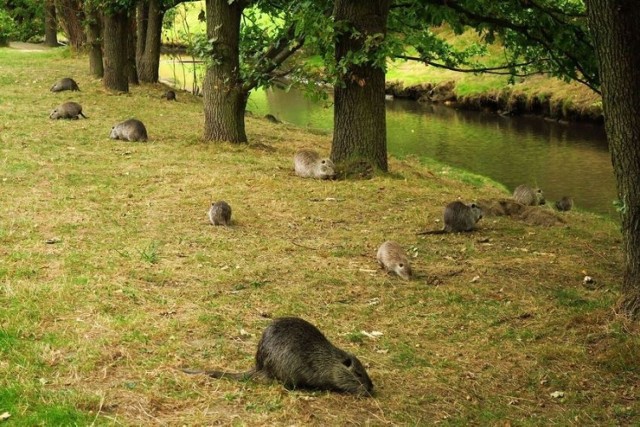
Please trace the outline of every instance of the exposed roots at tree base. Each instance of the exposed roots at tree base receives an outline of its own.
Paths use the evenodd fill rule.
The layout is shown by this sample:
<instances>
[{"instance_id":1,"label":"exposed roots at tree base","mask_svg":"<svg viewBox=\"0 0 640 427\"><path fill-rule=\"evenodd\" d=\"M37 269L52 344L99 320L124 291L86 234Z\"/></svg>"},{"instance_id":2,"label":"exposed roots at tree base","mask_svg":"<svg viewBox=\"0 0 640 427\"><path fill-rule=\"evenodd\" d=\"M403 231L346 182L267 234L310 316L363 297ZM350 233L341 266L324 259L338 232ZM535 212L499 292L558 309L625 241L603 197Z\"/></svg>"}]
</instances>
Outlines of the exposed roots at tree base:
<instances>
[{"instance_id":1,"label":"exposed roots at tree base","mask_svg":"<svg viewBox=\"0 0 640 427\"><path fill-rule=\"evenodd\" d=\"M617 305L617 312L632 320L636 321L640 320L640 292L633 292L633 293L624 295L619 301Z\"/></svg>"}]
</instances>

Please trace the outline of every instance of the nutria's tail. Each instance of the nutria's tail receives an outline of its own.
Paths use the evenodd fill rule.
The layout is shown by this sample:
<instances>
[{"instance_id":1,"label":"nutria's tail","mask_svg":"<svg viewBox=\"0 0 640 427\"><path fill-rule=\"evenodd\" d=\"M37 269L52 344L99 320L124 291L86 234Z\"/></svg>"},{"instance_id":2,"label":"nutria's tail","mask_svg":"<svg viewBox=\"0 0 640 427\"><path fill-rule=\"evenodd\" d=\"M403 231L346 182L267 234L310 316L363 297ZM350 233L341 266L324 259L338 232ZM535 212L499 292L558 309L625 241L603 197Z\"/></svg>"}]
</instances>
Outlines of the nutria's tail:
<instances>
[{"instance_id":1,"label":"nutria's tail","mask_svg":"<svg viewBox=\"0 0 640 427\"><path fill-rule=\"evenodd\" d=\"M245 372L235 373L223 371L205 370L198 370L182 369L182 371L188 374L204 374L209 376L213 378L227 378L236 380L240 381L244 381L252 379L256 373L255 368Z\"/></svg>"},{"instance_id":2,"label":"nutria's tail","mask_svg":"<svg viewBox=\"0 0 640 427\"><path fill-rule=\"evenodd\" d=\"M446 230L442 229L440 230L438 230L424 231L416 233L417 235L436 234L446 234L447 232Z\"/></svg>"}]
</instances>

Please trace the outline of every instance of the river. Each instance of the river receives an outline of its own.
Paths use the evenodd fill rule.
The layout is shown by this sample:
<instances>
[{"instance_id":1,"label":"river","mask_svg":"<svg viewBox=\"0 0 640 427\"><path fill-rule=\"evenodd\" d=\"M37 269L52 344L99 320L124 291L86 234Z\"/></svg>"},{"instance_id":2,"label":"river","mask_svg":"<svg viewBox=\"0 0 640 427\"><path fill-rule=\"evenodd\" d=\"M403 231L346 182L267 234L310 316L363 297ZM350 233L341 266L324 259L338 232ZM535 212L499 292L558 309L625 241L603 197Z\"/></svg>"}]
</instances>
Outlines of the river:
<instances>
[{"instance_id":1,"label":"river","mask_svg":"<svg viewBox=\"0 0 640 427\"><path fill-rule=\"evenodd\" d=\"M503 184L510 190L523 183L542 188L548 201L552 202L565 195L573 197L576 208L618 219L613 203L616 198L615 180L603 126L583 123L562 124L535 117L502 117L492 113L461 111L447 107L398 99L387 102L388 153L400 158L407 155L431 158L454 167L488 177ZM333 108L325 103L308 100L301 91L271 89L253 91L246 107L256 115L272 114L284 122L311 129L331 131L333 126Z\"/></svg>"}]
</instances>

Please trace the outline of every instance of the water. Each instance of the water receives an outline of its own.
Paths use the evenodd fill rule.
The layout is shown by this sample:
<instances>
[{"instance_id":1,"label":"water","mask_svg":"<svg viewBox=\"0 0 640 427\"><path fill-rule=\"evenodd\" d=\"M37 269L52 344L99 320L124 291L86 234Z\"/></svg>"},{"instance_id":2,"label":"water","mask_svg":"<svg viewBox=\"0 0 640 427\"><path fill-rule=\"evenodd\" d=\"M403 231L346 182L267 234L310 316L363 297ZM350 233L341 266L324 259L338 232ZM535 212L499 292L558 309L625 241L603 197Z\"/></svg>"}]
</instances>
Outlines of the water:
<instances>
[{"instance_id":1,"label":"water","mask_svg":"<svg viewBox=\"0 0 640 427\"><path fill-rule=\"evenodd\" d=\"M534 117L501 117L492 113L460 111L447 107L402 100L387 101L388 152L396 157L411 155L431 158L446 164L488 177L503 184L510 190L524 183L542 188L548 201L554 201L565 195L572 196L578 208L617 218L613 204L616 194L614 175L603 126L588 124L561 124ZM331 106L309 100L301 92L293 90L286 92L275 89L252 93L247 108L255 114L261 115L269 113L286 122L313 129L331 130L333 126L333 110Z\"/></svg>"},{"instance_id":2,"label":"water","mask_svg":"<svg viewBox=\"0 0 640 427\"><path fill-rule=\"evenodd\" d=\"M578 208L615 218L619 218L612 204L616 197L615 180L603 126L579 123L566 125L537 118L518 117L508 118L489 113L459 111L452 108L401 100L387 101L388 152L397 157L412 155L431 158L446 164L488 177L503 184L510 190L523 183L542 188L548 201L554 201L565 195L572 196ZM305 128L331 131L333 127L333 110L330 104L308 100L300 91L271 89L252 91L247 108L257 115L272 114L282 120ZM182 72L176 74L174 61L162 61L160 72L163 78L182 80ZM189 70L184 73L188 88L192 85Z\"/></svg>"}]
</instances>

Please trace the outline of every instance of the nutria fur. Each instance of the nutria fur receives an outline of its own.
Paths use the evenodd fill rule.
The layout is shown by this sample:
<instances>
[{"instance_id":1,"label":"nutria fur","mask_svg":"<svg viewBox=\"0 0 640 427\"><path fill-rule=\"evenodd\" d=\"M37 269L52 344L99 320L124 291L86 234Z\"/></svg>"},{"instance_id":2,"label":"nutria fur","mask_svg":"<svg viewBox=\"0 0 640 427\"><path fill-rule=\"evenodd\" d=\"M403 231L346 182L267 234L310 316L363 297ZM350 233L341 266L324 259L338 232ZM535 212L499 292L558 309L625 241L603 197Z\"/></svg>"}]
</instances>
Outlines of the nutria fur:
<instances>
[{"instance_id":1,"label":"nutria fur","mask_svg":"<svg viewBox=\"0 0 640 427\"><path fill-rule=\"evenodd\" d=\"M530 206L545 205L545 199L542 190L538 188L532 188L525 185L519 185L514 191L513 198L518 202L526 206Z\"/></svg>"},{"instance_id":2,"label":"nutria fur","mask_svg":"<svg viewBox=\"0 0 640 427\"><path fill-rule=\"evenodd\" d=\"M464 232L473 231L477 222L483 217L483 211L475 204L467 205L459 201L455 201L450 203L445 207L443 216L444 218L444 227L442 230L428 231L417 233L420 234L438 234L454 232Z\"/></svg>"},{"instance_id":3,"label":"nutria fur","mask_svg":"<svg viewBox=\"0 0 640 427\"><path fill-rule=\"evenodd\" d=\"M212 225L222 225L227 226L231 224L231 218L232 210L230 206L227 202L223 201L218 201L214 203L213 202L208 212L209 219Z\"/></svg>"},{"instance_id":4,"label":"nutria fur","mask_svg":"<svg viewBox=\"0 0 640 427\"><path fill-rule=\"evenodd\" d=\"M73 102L65 102L54 109L50 114L50 119L79 119L79 115L86 119L87 118L82 112L82 107L79 103Z\"/></svg>"},{"instance_id":5,"label":"nutria fur","mask_svg":"<svg viewBox=\"0 0 640 427\"><path fill-rule=\"evenodd\" d=\"M176 93L172 90L167 90L161 97L169 101L176 101Z\"/></svg>"},{"instance_id":6,"label":"nutria fur","mask_svg":"<svg viewBox=\"0 0 640 427\"><path fill-rule=\"evenodd\" d=\"M136 119L129 119L117 124L111 129L110 138L132 141L147 141L148 137L146 129L143 123Z\"/></svg>"},{"instance_id":7,"label":"nutria fur","mask_svg":"<svg viewBox=\"0 0 640 427\"><path fill-rule=\"evenodd\" d=\"M484 216L513 216L518 215L525 210L526 206L511 199L486 199L477 201L476 204L482 211Z\"/></svg>"},{"instance_id":8,"label":"nutria fur","mask_svg":"<svg viewBox=\"0 0 640 427\"><path fill-rule=\"evenodd\" d=\"M333 162L327 158L321 158L319 154L313 150L304 149L297 151L294 157L294 166L296 175L303 177L308 177L320 179L328 179L333 178L335 174Z\"/></svg>"},{"instance_id":9,"label":"nutria fur","mask_svg":"<svg viewBox=\"0 0 640 427\"><path fill-rule=\"evenodd\" d=\"M273 123L274 123L278 124L283 123L273 115L271 114L266 114L264 117L264 118Z\"/></svg>"},{"instance_id":10,"label":"nutria fur","mask_svg":"<svg viewBox=\"0 0 640 427\"><path fill-rule=\"evenodd\" d=\"M332 345L317 327L302 319L293 317L276 318L264 331L257 348L254 369L240 373L232 373L221 371L204 371L182 370L191 374L203 373L215 378L227 377L238 380L251 379L261 375L280 381L289 389L304 388L339 391L364 396L372 395L373 385L364 367L356 357Z\"/></svg>"},{"instance_id":11,"label":"nutria fur","mask_svg":"<svg viewBox=\"0 0 640 427\"><path fill-rule=\"evenodd\" d=\"M63 78L57 82L51 87L50 91L55 92L66 91L64 90L78 91L80 90L76 82L71 78Z\"/></svg>"},{"instance_id":12,"label":"nutria fur","mask_svg":"<svg viewBox=\"0 0 640 427\"><path fill-rule=\"evenodd\" d=\"M390 272L394 272L399 276L406 280L410 280L412 275L411 266L403 248L397 243L393 241L385 241L379 248L377 252L377 260L381 267Z\"/></svg>"},{"instance_id":13,"label":"nutria fur","mask_svg":"<svg viewBox=\"0 0 640 427\"><path fill-rule=\"evenodd\" d=\"M531 206L526 208L517 218L527 223L532 225L549 227L552 226L565 224L567 222L556 213L549 209Z\"/></svg>"},{"instance_id":14,"label":"nutria fur","mask_svg":"<svg viewBox=\"0 0 640 427\"><path fill-rule=\"evenodd\" d=\"M559 200L555 202L555 206L558 211L568 211L572 209L574 203L572 198L567 196L564 196Z\"/></svg>"}]
</instances>

